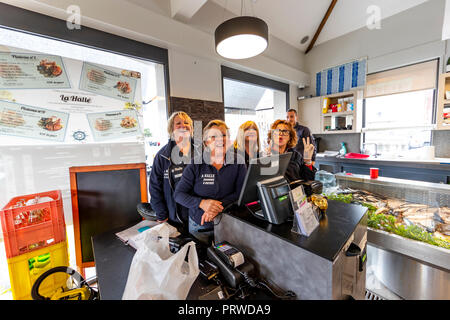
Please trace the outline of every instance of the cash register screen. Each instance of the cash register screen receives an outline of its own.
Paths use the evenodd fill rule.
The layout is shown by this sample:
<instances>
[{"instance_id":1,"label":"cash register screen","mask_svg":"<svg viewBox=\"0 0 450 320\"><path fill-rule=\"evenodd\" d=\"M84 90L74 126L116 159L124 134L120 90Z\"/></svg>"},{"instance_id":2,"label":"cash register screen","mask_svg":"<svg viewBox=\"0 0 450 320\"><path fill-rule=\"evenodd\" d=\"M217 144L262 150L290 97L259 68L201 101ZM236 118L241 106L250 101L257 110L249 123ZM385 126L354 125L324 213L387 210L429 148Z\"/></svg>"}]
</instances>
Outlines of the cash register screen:
<instances>
[{"instance_id":1,"label":"cash register screen","mask_svg":"<svg viewBox=\"0 0 450 320\"><path fill-rule=\"evenodd\" d=\"M287 153L265 157L250 160L250 162L241 192L239 197L238 204L240 206L253 202L258 201L257 183L278 176L284 176L285 173L292 155L291 151Z\"/></svg>"}]
</instances>

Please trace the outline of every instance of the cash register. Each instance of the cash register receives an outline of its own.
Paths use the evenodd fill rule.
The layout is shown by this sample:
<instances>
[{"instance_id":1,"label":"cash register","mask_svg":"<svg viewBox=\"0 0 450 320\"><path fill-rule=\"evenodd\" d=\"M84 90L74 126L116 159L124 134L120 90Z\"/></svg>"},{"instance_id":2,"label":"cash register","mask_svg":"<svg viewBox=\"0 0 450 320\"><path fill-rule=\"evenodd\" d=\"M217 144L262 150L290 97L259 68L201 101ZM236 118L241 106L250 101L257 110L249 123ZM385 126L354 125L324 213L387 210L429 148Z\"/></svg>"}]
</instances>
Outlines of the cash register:
<instances>
[{"instance_id":1,"label":"cash register","mask_svg":"<svg viewBox=\"0 0 450 320\"><path fill-rule=\"evenodd\" d=\"M292 221L293 215L293 210L290 201L289 193L291 190L292 183L289 183L284 176L292 155L291 151L286 153L254 159L251 159L249 165L242 189L238 201L238 206L245 206L257 217L265 220L273 224L281 224L288 221ZM293 182L295 186L304 185L307 195L313 193L321 193L321 183L317 181L299 181Z\"/></svg>"}]
</instances>

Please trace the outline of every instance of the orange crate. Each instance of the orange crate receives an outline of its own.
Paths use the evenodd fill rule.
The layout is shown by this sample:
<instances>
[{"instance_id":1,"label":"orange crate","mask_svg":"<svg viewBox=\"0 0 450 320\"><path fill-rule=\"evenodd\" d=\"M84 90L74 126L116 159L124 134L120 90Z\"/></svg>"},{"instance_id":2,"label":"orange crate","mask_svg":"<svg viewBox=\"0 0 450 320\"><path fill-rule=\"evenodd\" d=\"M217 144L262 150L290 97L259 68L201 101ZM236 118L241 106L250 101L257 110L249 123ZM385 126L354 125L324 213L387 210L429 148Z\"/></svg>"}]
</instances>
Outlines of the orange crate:
<instances>
[{"instance_id":1,"label":"orange crate","mask_svg":"<svg viewBox=\"0 0 450 320\"><path fill-rule=\"evenodd\" d=\"M63 204L60 190L46 192L16 197L11 200L0 212L0 216L7 259L16 256L38 249L59 243L66 240L66 235ZM37 197L49 197L54 200L51 201L13 208L19 202L24 203Z\"/></svg>"}]
</instances>

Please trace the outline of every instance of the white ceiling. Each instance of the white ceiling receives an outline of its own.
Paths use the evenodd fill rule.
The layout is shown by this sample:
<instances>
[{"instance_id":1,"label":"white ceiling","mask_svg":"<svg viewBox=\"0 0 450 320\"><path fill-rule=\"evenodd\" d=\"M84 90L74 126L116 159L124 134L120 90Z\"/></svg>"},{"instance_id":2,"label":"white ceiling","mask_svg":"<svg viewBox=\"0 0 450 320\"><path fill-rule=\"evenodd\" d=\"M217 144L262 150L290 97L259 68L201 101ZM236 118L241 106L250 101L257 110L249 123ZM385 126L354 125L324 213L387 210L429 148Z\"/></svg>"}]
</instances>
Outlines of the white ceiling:
<instances>
[{"instance_id":1,"label":"white ceiling","mask_svg":"<svg viewBox=\"0 0 450 320\"><path fill-rule=\"evenodd\" d=\"M221 22L234 16L241 15L241 11L246 15L256 16L266 21L271 35L304 52L309 44L332 0L243 0L245 10L241 10L241 0L209 0L188 20L183 20L182 22L210 33L213 33L215 29ZM315 44L316 45L338 37L366 26L366 22L371 14L367 12L368 7L374 5L380 8L381 19L384 19L430 0L339 0ZM126 0L128 1L164 15L170 16L170 0ZM309 36L310 40L303 44L299 43L304 36ZM196 0L183 0L187 2Z\"/></svg>"},{"instance_id":2,"label":"white ceiling","mask_svg":"<svg viewBox=\"0 0 450 320\"><path fill-rule=\"evenodd\" d=\"M244 0L245 6L245 14L250 15L254 15L266 21L269 27L270 33L300 50L305 51L310 41L303 45L299 42L304 36L308 36L312 39L332 0ZM370 16L366 11L369 6L375 5L379 7L382 19L386 18L418 5L428 0L338 0L327 22L315 44L319 44L338 37L366 26L366 22ZM241 0L209 0L217 3L231 11L236 15L240 15L241 11Z\"/></svg>"}]
</instances>

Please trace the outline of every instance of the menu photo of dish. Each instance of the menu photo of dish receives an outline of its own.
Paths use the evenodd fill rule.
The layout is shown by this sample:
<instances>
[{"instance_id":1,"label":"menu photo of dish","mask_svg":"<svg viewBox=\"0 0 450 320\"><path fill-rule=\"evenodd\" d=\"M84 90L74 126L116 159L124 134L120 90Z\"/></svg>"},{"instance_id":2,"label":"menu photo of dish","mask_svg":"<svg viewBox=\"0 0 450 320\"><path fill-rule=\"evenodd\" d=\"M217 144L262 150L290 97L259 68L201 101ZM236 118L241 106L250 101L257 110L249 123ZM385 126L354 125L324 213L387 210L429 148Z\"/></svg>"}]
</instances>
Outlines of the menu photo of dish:
<instances>
[{"instance_id":1,"label":"menu photo of dish","mask_svg":"<svg viewBox=\"0 0 450 320\"><path fill-rule=\"evenodd\" d=\"M85 62L84 61L81 76L79 89L119 100L130 102L134 101L137 84L139 78L130 74L114 70L114 68L107 69L101 66Z\"/></svg>"},{"instance_id":2,"label":"menu photo of dish","mask_svg":"<svg viewBox=\"0 0 450 320\"><path fill-rule=\"evenodd\" d=\"M52 89L71 88L70 84L62 58L58 56L24 53L20 53L0 52L0 89Z\"/></svg>"},{"instance_id":3,"label":"menu photo of dish","mask_svg":"<svg viewBox=\"0 0 450 320\"><path fill-rule=\"evenodd\" d=\"M99 141L125 138L140 135L141 131L136 111L132 110L120 110L118 111L114 111L98 113L89 113L86 115L93 134L94 140Z\"/></svg>"},{"instance_id":4,"label":"menu photo of dish","mask_svg":"<svg viewBox=\"0 0 450 320\"><path fill-rule=\"evenodd\" d=\"M45 109L38 107L21 104L5 101L0 101L0 134L21 137L63 142L65 138L66 130L70 114L58 111Z\"/></svg>"}]
</instances>

